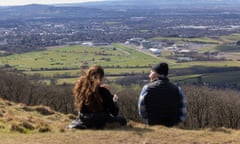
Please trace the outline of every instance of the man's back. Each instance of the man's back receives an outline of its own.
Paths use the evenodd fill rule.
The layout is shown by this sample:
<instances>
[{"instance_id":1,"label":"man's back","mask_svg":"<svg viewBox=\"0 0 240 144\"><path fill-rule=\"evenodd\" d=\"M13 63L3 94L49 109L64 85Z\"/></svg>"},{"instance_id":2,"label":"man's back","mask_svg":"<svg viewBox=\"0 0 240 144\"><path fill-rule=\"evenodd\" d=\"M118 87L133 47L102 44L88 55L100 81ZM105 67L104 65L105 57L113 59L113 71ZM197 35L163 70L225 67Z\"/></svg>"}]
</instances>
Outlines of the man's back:
<instances>
[{"instance_id":1,"label":"man's back","mask_svg":"<svg viewBox=\"0 0 240 144\"><path fill-rule=\"evenodd\" d=\"M181 122L185 121L186 117L186 104L185 97L181 89L170 82L169 83L168 74L168 64L163 62L158 64L154 65L151 70L148 77L150 78L151 82L143 87L140 94L138 101L138 110L139 114L143 120L147 121L149 125L153 125L158 124L168 126L172 126L176 125L180 122Z\"/></svg>"},{"instance_id":2,"label":"man's back","mask_svg":"<svg viewBox=\"0 0 240 144\"><path fill-rule=\"evenodd\" d=\"M158 80L156 80L151 83L147 85L147 93L148 93L145 98L146 111L148 115L148 124L150 125L161 124L167 126L171 126L176 125L179 121L180 123L180 115L181 115L180 111L181 107L181 96L180 98L178 87L169 82L168 78L161 78Z\"/></svg>"}]
</instances>

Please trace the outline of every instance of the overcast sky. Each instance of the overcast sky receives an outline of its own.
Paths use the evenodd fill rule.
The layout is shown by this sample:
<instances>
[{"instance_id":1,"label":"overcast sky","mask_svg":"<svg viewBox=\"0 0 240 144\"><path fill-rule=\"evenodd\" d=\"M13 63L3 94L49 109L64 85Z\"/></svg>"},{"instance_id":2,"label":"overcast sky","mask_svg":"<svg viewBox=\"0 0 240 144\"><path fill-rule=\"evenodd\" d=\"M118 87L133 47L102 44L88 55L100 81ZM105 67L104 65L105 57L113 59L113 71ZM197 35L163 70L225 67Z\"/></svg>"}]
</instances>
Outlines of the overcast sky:
<instances>
[{"instance_id":1,"label":"overcast sky","mask_svg":"<svg viewBox=\"0 0 240 144\"><path fill-rule=\"evenodd\" d=\"M0 6L8 6L19 5L34 4L32 3L37 4L51 4L66 3L76 3L83 2L98 1L105 1L103 0L0 0Z\"/></svg>"}]
</instances>

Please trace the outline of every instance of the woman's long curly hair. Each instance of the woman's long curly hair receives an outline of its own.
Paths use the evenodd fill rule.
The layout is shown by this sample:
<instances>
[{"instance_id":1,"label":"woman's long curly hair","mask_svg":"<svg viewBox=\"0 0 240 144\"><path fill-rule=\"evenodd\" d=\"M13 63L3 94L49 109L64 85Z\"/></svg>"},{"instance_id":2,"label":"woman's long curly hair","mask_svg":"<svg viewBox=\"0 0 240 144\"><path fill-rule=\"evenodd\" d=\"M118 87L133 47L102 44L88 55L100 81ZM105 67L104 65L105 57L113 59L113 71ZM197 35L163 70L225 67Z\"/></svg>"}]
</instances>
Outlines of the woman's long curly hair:
<instances>
[{"instance_id":1,"label":"woman's long curly hair","mask_svg":"<svg viewBox=\"0 0 240 144\"><path fill-rule=\"evenodd\" d=\"M73 91L74 96L75 100L75 107L77 111L81 112L83 105L87 106L91 111L95 112L101 110L102 110L102 98L100 95L99 89L100 87L100 83L102 80L104 76L104 71L102 67L100 66L93 66L89 68L86 73L79 77L79 79L75 84Z\"/></svg>"}]
</instances>

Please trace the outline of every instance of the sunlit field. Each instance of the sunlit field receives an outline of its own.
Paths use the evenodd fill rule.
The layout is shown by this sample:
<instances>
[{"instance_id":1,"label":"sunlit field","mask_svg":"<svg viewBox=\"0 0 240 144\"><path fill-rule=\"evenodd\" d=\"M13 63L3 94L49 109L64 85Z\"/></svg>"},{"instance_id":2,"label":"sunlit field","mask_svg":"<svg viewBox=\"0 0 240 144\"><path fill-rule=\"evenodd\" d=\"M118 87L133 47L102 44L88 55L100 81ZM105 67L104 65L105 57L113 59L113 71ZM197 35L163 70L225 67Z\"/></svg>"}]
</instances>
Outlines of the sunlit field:
<instances>
[{"instance_id":1,"label":"sunlit field","mask_svg":"<svg viewBox=\"0 0 240 144\"><path fill-rule=\"evenodd\" d=\"M194 66L217 67L240 67L240 62L238 57L239 53L238 51L233 52L228 50L223 46L219 48L220 45L224 42L235 42L240 36L237 34L227 36L223 36L215 39L206 37L202 38L174 38L157 37L152 39L157 40L173 40L179 43L186 43L190 42L207 43L206 47L201 47L197 49L200 53L211 51L218 51L222 49L225 51L221 54L227 58L223 61L203 61L181 62L179 63L167 57L171 54L168 50L164 50L162 56L156 56L149 52L147 52L133 46L116 43L109 46L79 46L81 45L55 47L42 51L10 55L11 56L0 57L0 65L5 66L11 66L21 71L27 75L32 76L37 74L43 77L51 78L52 77L57 78L59 83L73 83L73 80L77 78L84 69L92 65L100 65L104 67L106 76L110 79L113 80L122 76L138 74L148 74L149 71L152 65L161 62L165 62L169 63L171 69L186 69ZM194 75L187 75L185 76L180 76L172 79L181 80L188 79L194 77Z\"/></svg>"}]
</instances>

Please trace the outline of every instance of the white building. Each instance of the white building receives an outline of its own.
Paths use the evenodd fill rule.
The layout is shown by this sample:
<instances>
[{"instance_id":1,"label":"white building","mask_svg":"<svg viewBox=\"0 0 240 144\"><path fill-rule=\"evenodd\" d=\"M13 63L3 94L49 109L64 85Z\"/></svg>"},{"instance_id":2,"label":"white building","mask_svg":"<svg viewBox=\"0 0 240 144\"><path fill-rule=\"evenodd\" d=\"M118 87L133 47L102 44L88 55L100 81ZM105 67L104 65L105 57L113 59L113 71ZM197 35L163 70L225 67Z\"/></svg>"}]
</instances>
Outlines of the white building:
<instances>
[{"instance_id":1,"label":"white building","mask_svg":"<svg viewBox=\"0 0 240 144\"><path fill-rule=\"evenodd\" d=\"M149 50L154 54L159 54L157 55L161 54L161 50L157 48L150 48Z\"/></svg>"}]
</instances>

